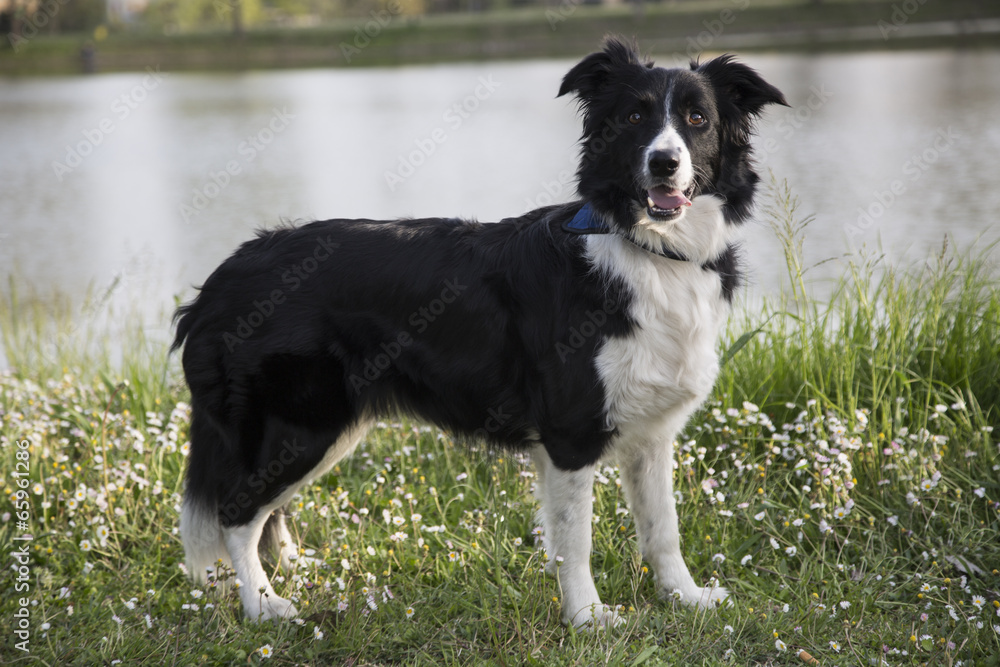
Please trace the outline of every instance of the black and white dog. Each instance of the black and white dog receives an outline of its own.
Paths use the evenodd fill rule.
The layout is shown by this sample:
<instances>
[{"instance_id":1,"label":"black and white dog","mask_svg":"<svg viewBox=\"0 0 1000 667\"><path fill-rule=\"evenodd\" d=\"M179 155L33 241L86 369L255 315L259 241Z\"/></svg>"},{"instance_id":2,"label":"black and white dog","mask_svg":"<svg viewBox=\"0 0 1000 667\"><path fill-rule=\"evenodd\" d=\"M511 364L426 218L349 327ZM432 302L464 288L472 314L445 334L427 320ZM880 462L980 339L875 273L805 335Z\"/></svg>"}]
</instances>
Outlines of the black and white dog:
<instances>
[{"instance_id":1,"label":"black and white dog","mask_svg":"<svg viewBox=\"0 0 1000 667\"><path fill-rule=\"evenodd\" d=\"M190 574L202 580L220 560L236 570L244 610L253 620L295 616L295 607L274 593L259 559L258 544L271 545L284 565L297 553L280 509L302 485L322 475L354 449L378 415L401 412L496 447L530 450L537 473L536 491L550 566L561 560L562 620L569 624L612 625L618 618L600 599L590 569L593 478L597 462L616 461L636 524L642 554L653 567L664 595L678 590L687 604L708 606L727 597L724 588L698 586L682 559L672 482L672 440L710 391L717 373L717 338L739 279L734 233L750 212L757 176L752 168L750 140L753 122L766 104L786 104L781 93L748 67L726 55L688 69L656 69L625 42L612 38L567 73L558 95L576 94L583 113L583 149L578 174L581 200L489 224L456 219L330 220L264 232L242 246L209 277L195 300L179 309L175 348L184 345L183 365L192 396L191 446L180 528Z\"/></svg>"}]
</instances>

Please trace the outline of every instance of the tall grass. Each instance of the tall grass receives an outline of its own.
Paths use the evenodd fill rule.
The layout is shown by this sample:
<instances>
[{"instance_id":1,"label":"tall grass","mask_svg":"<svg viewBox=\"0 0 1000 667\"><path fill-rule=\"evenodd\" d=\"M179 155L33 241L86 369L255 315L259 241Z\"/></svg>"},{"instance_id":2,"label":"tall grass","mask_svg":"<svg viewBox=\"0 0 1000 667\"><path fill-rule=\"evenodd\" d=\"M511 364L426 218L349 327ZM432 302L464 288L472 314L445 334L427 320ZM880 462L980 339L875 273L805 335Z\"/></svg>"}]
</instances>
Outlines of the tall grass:
<instances>
[{"instance_id":1,"label":"tall grass","mask_svg":"<svg viewBox=\"0 0 1000 667\"><path fill-rule=\"evenodd\" d=\"M120 384L131 387L129 393L132 411L141 415L155 407L157 398L166 398L180 383L178 369L168 363L168 345L164 336L166 311L161 311L161 322L139 308L137 295L121 294L122 282L118 277L102 290L88 288L83 299L76 300L59 293L41 294L13 276L7 276L7 290L0 292L0 350L9 370L18 376L41 382L56 381L68 374L86 381L98 379L110 387Z\"/></svg>"},{"instance_id":2,"label":"tall grass","mask_svg":"<svg viewBox=\"0 0 1000 667\"><path fill-rule=\"evenodd\" d=\"M872 424L888 431L906 409L909 423L923 427L936 404L966 401L978 426L1000 421L1000 272L991 257L994 244L975 252L949 251L946 240L939 254L918 266L894 267L877 255L858 254L847 259L843 277L835 283L827 300L815 298L807 281L801 253L812 218L799 216L797 201L785 183L774 183L764 213L782 246L787 266L787 287L777 297L763 297L763 309L738 313L731 321L729 338L743 345L724 368L718 387L731 397L771 406L780 412L783 403L800 401L806 396L822 400L847 416L863 406L872 410Z\"/></svg>"},{"instance_id":3,"label":"tall grass","mask_svg":"<svg viewBox=\"0 0 1000 667\"><path fill-rule=\"evenodd\" d=\"M800 253L809 231L788 191L778 185L765 212L784 244L789 271L788 291L751 312L737 312L722 347L727 358L713 397L678 438L676 486L684 554L697 580L718 577L732 592L734 605L702 613L657 597L652 574L637 555L635 529L611 461L595 474L594 570L603 600L620 607L626 624L610 632L579 632L559 625L558 584L541 571L547 557L538 542L530 463L525 456L468 454L437 430L404 422L378 424L353 457L291 500L292 531L323 566L270 572L278 594L296 599L302 623L247 623L234 591L193 586L185 576L177 526L189 421L185 393L166 357L167 341L143 333L141 320L125 317L100 296L81 312L65 301L24 296L11 286L0 302L4 352L12 369L0 374L0 462L8 512L14 512L18 442L29 442L30 574L31 653L14 648L18 595L0 596L0 663L126 664L621 665L811 664L799 653L804 650L826 665L889 664L992 665L1000 653L1000 453L991 427L997 426L1000 343L996 273L985 257L945 251L921 267L897 269L876 258L856 258L827 300L811 297ZM23 530L4 514L0 534L5 550ZM14 591L18 571L0 569L0 590Z\"/></svg>"}]
</instances>

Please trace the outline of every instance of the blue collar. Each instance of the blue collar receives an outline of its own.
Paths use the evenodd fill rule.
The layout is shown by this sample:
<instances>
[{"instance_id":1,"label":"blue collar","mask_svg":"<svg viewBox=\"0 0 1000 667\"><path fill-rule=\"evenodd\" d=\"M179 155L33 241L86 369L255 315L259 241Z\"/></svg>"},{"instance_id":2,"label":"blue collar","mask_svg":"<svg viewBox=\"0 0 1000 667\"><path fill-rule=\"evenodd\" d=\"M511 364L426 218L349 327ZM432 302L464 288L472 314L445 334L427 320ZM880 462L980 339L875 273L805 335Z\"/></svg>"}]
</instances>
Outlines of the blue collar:
<instances>
[{"instance_id":1,"label":"blue collar","mask_svg":"<svg viewBox=\"0 0 1000 667\"><path fill-rule=\"evenodd\" d=\"M602 234L611 233L611 229L604 220L602 216L597 215L590 203L586 203L571 220L564 222L562 226L563 230L572 233L581 235L592 234Z\"/></svg>"},{"instance_id":2,"label":"blue collar","mask_svg":"<svg viewBox=\"0 0 1000 667\"><path fill-rule=\"evenodd\" d=\"M611 227L604 221L603 217L597 214L590 203L586 203L571 220L562 223L562 229L569 233L580 235L613 233ZM627 239L642 249L666 258L679 261L689 261L685 256L669 250L654 250L639 244L629 237L622 235Z\"/></svg>"}]
</instances>

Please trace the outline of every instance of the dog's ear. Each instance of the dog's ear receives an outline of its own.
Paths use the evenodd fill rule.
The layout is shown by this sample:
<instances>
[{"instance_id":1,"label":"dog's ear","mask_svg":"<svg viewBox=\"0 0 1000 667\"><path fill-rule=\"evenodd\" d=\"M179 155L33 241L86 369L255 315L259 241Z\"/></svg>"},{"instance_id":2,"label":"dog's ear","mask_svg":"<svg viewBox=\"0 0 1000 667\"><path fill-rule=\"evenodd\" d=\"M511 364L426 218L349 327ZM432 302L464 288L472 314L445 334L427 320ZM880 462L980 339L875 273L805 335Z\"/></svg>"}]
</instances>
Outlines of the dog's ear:
<instances>
[{"instance_id":1,"label":"dog's ear","mask_svg":"<svg viewBox=\"0 0 1000 667\"><path fill-rule=\"evenodd\" d=\"M735 61L734 56L730 54L725 54L703 64L692 63L692 69L706 76L718 90L724 94L724 99L730 100L743 114L753 117L758 115L763 107L769 104L789 106L781 92L775 87L768 83L754 70L748 66Z\"/></svg>"},{"instance_id":2,"label":"dog's ear","mask_svg":"<svg viewBox=\"0 0 1000 667\"><path fill-rule=\"evenodd\" d=\"M726 198L726 220L731 223L741 222L749 215L754 191L759 178L753 168L751 157L751 140L755 121L764 107L770 104L788 105L782 93L776 88L768 83L753 69L735 61L733 55L724 55L702 64L692 63L691 68L695 73L706 77L716 92L715 96L720 119L720 141L723 148L714 188Z\"/></svg>"},{"instance_id":3,"label":"dog's ear","mask_svg":"<svg viewBox=\"0 0 1000 667\"><path fill-rule=\"evenodd\" d=\"M617 69L631 66L650 67L651 63L643 62L638 53L636 45L616 36L605 37L601 51L590 54L568 72L563 80L557 97L573 92L582 100L593 98L600 89L606 84Z\"/></svg>"}]
</instances>

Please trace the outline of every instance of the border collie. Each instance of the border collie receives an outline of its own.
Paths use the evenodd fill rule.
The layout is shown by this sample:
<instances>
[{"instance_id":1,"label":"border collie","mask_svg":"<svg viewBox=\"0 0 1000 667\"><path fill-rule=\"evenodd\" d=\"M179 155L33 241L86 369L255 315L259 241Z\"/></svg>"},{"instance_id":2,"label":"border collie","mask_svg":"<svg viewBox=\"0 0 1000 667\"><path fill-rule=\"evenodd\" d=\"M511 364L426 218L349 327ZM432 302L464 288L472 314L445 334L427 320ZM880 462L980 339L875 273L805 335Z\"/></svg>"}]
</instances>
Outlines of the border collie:
<instances>
[{"instance_id":1,"label":"border collie","mask_svg":"<svg viewBox=\"0 0 1000 667\"><path fill-rule=\"evenodd\" d=\"M211 274L194 300L178 310L175 349L184 344L183 366L192 396L191 446L180 526L190 575L202 581L221 563L235 570L246 615L257 620L296 616L294 604L277 596L260 561L258 545L271 546L284 567L298 555L281 509L301 486L321 476L356 447L376 418L400 412L437 425L457 438L484 441L490 447L529 450L537 472L536 496L552 573L558 559L564 624L615 625L619 618L599 597L590 568L593 478L598 462L615 461L637 527L641 554L654 567L661 594L679 593L687 604L709 607L728 596L724 588L697 585L682 558L672 483L674 437L709 394L718 371L717 338L739 279L734 232L749 214L757 180L749 147L753 122L766 104L786 104L781 92L728 55L685 69L657 69L626 42L610 38L566 74L558 95L575 94L584 117L578 201L535 210L491 225L459 219L329 220L257 233Z\"/></svg>"}]
</instances>

